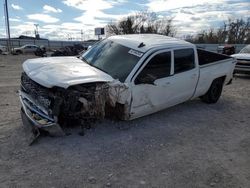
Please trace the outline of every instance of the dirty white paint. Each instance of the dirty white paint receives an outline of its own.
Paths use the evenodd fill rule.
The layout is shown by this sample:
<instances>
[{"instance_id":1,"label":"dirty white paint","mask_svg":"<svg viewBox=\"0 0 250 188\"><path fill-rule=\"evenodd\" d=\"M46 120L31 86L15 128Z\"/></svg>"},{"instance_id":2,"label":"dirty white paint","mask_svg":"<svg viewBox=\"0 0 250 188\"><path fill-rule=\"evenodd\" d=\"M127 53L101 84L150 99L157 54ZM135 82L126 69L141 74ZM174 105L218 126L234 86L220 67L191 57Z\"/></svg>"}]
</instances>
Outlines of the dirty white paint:
<instances>
[{"instance_id":1,"label":"dirty white paint","mask_svg":"<svg viewBox=\"0 0 250 188\"><path fill-rule=\"evenodd\" d=\"M131 91L128 84L126 84L122 83L117 80L116 80L113 82L108 83L109 89L108 93L109 97L110 103L112 106L115 106L115 103L126 104L126 103L130 103L131 97Z\"/></svg>"},{"instance_id":2,"label":"dirty white paint","mask_svg":"<svg viewBox=\"0 0 250 188\"><path fill-rule=\"evenodd\" d=\"M226 83L231 79L235 64L233 59L227 59L221 62L200 67L198 62L198 58L196 48L193 44L174 39L168 37L158 36L153 35L150 39L151 35L147 35L146 46L142 48L145 51L151 48L156 52L164 49L162 45L168 44L168 49L173 55L173 50L188 48L193 48L195 55L195 68L188 71L183 72L163 78L155 80L153 84L141 84L135 85L134 80L143 68L142 64L145 57L133 50L128 52L141 57L141 59L131 72L124 84L119 81L114 79L109 75L85 63L81 60L74 57L64 57L42 58L27 60L23 65L23 69L30 78L36 82L46 87L50 88L55 86L65 88L79 84L99 82L105 82L106 84L99 86L96 90L95 96L97 103L100 108L100 112L104 112L105 103L109 102L114 108L117 102L126 106L126 113L127 119L132 119L140 117L186 101L190 99L204 95L209 88L213 80L222 76L226 76ZM123 43L132 48L134 46L142 39L140 37L136 39L129 35L130 36L116 37L111 38L120 43ZM89 103L83 98L79 100L84 104ZM174 61L172 56L171 65L173 70ZM131 76L136 72L137 72L133 79ZM159 40L163 37L165 40ZM151 59L149 58L145 64Z\"/></svg>"}]
</instances>

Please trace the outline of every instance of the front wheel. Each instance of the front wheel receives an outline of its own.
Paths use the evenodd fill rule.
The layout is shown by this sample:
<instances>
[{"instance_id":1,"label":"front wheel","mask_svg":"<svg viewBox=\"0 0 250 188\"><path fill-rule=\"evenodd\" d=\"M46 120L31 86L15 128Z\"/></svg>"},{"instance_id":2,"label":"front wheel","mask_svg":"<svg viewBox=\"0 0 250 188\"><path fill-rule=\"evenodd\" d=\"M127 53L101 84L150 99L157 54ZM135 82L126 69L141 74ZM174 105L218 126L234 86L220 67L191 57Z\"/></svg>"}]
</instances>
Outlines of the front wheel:
<instances>
[{"instance_id":1,"label":"front wheel","mask_svg":"<svg viewBox=\"0 0 250 188\"><path fill-rule=\"evenodd\" d=\"M221 95L223 87L223 79L221 78L217 78L219 79L214 80L211 85L209 89L206 94L200 97L202 101L209 104L216 103L219 99Z\"/></svg>"}]
</instances>

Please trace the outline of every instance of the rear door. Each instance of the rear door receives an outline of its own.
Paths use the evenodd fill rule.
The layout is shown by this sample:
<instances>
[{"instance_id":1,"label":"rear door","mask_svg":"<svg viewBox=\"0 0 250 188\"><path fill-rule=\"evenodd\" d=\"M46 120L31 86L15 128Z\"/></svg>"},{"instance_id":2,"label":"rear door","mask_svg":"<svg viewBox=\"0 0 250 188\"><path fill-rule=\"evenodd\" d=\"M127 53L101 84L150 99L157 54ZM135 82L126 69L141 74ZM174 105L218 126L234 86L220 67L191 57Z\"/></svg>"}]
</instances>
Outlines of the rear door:
<instances>
[{"instance_id":1,"label":"rear door","mask_svg":"<svg viewBox=\"0 0 250 188\"><path fill-rule=\"evenodd\" d=\"M199 68L196 64L195 55L194 49L190 48L186 48L182 49L177 49L173 51L174 57L174 73L172 77L171 78L171 82L174 86L174 88L175 94L173 95L171 100L172 100L174 104L176 104L184 102L190 99L193 95L195 91L196 86L198 82L199 72Z\"/></svg>"}]
</instances>

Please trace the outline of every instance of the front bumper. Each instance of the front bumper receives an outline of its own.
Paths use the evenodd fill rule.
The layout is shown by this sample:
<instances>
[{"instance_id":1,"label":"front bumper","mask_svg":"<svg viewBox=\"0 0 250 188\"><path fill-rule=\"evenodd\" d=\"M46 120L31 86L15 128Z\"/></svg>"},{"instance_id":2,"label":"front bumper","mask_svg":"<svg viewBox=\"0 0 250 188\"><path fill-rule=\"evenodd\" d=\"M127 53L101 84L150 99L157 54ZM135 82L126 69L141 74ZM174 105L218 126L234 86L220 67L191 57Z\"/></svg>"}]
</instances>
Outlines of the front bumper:
<instances>
[{"instance_id":1,"label":"front bumper","mask_svg":"<svg viewBox=\"0 0 250 188\"><path fill-rule=\"evenodd\" d=\"M19 91L19 97L22 107L21 111L21 115L24 127L25 127L25 132L28 134L32 134L27 138L30 140L30 144L31 144L37 139L40 134L40 130L43 130L47 132L52 136L61 136L65 135L65 134L58 123L57 124L57 119L56 117L52 118L50 117L48 112L41 106L37 105L37 104L34 99L33 99L23 91Z\"/></svg>"},{"instance_id":2,"label":"front bumper","mask_svg":"<svg viewBox=\"0 0 250 188\"><path fill-rule=\"evenodd\" d=\"M250 66L237 66L237 64L234 70L234 73L241 73L250 74Z\"/></svg>"},{"instance_id":3,"label":"front bumper","mask_svg":"<svg viewBox=\"0 0 250 188\"><path fill-rule=\"evenodd\" d=\"M241 59L237 59L237 63L235 67L234 73L243 73L250 74L250 61L248 60Z\"/></svg>"}]
</instances>

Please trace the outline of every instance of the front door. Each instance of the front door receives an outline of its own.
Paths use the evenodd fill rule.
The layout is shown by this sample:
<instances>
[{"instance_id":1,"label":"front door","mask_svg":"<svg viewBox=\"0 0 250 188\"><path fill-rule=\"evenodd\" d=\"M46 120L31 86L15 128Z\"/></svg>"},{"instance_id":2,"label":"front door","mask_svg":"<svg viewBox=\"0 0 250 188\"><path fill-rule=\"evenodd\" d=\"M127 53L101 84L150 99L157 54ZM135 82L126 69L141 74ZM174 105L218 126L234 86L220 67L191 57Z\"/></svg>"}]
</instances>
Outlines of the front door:
<instances>
[{"instance_id":1,"label":"front door","mask_svg":"<svg viewBox=\"0 0 250 188\"><path fill-rule=\"evenodd\" d=\"M144 65L136 76L134 82L135 83L131 86L132 92L132 100L130 113L131 119L137 118L160 110L167 106L168 100L172 93L170 89L171 85L169 81L171 76L172 68L172 64L171 51L161 51L154 54L146 61Z\"/></svg>"}]
</instances>

